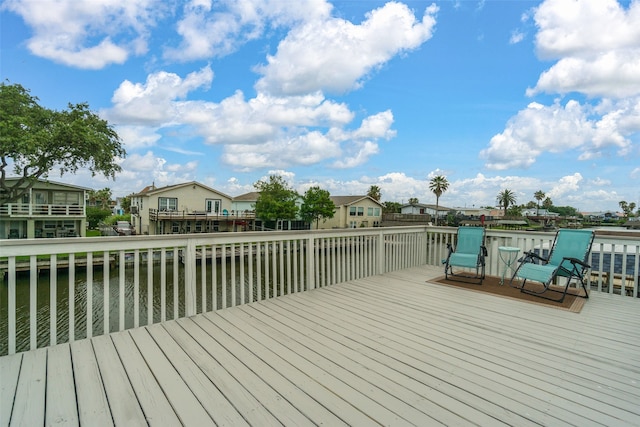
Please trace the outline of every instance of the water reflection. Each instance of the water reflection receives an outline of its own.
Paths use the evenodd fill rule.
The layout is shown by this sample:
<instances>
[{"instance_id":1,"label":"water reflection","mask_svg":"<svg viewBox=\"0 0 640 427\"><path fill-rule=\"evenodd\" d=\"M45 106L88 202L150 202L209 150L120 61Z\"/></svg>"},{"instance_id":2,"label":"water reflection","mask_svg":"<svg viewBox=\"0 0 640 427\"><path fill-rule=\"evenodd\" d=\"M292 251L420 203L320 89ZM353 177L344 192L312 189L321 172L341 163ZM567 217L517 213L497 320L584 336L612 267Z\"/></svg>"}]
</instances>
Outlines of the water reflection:
<instances>
[{"instance_id":1,"label":"water reflection","mask_svg":"<svg viewBox=\"0 0 640 427\"><path fill-rule=\"evenodd\" d=\"M148 269L147 263L140 263L137 275L138 280L136 285L133 263L126 264L122 291L118 266L108 269L107 316L105 316L105 290L104 270L99 267L93 269L93 289L87 289L87 269L78 266L71 276L68 270L58 270L53 281L49 270L42 270L38 276L36 286L31 290L29 272L18 273L16 287L16 352L30 349L30 313L35 309L37 347L49 346L51 329L50 314L51 284L55 283L56 338L58 343L69 341L70 310L73 314L72 330L75 340L87 337L89 321L92 336L105 333L105 319L108 318L108 332L119 331L123 320L122 329L133 328L137 317L139 326L160 322L164 315L165 321L185 316L184 265L170 258L166 261L164 274L160 262L152 263L151 286L147 275ZM244 274L243 293L240 287L240 262L227 259L224 266L219 259L216 263L205 263L205 307L207 311L232 305L232 297L235 293L235 304L240 304L242 295L247 303L253 295L253 299L277 295L284 291L273 286L273 279L278 277L277 270L265 275L264 269L258 278L257 269L253 265L251 278L246 258L243 266ZM6 278L0 290L0 355L8 354L8 288ZM202 278L202 266L198 263L196 272L197 288L196 297L197 311L201 312L203 303ZM164 291L161 287L163 274L166 278ZM124 308L122 320L120 310L122 303ZM138 296L138 303L134 304L136 292ZM236 278L231 277L234 268ZM72 294L73 306L69 305ZM33 293L35 301L31 302Z\"/></svg>"}]
</instances>

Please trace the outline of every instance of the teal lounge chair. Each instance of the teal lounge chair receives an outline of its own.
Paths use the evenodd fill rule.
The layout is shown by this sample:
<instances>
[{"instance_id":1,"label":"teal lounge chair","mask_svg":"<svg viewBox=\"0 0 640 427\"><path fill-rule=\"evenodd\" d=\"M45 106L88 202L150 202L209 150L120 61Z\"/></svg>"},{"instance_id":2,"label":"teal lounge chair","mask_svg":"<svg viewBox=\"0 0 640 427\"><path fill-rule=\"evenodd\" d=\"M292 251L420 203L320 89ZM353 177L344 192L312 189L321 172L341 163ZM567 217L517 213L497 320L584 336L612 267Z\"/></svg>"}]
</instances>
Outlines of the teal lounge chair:
<instances>
[{"instance_id":1,"label":"teal lounge chair","mask_svg":"<svg viewBox=\"0 0 640 427\"><path fill-rule=\"evenodd\" d=\"M478 280L481 285L485 275L485 258L487 255L487 250L484 245L485 235L485 231L484 227L473 227L463 226L458 228L455 248L451 243L447 244L448 252L447 258L442 261L445 266L445 277L449 280L449 276L473 280ZM453 267L476 270L474 275L455 273Z\"/></svg>"},{"instance_id":2,"label":"teal lounge chair","mask_svg":"<svg viewBox=\"0 0 640 427\"><path fill-rule=\"evenodd\" d=\"M594 237L594 231L588 230L560 229L556 235L548 257L546 258L539 254L532 251L526 252L514 274L511 280L512 287L516 278L521 279L522 283L518 286L522 292L535 295L553 301L562 302L566 295L571 281L575 278L581 285L584 291L583 298L589 298L584 274L591 266L587 263ZM564 290L549 288L559 276L566 279ZM542 283L543 287L539 290L525 288L527 281ZM553 298L548 296L547 292L561 293L560 298Z\"/></svg>"}]
</instances>

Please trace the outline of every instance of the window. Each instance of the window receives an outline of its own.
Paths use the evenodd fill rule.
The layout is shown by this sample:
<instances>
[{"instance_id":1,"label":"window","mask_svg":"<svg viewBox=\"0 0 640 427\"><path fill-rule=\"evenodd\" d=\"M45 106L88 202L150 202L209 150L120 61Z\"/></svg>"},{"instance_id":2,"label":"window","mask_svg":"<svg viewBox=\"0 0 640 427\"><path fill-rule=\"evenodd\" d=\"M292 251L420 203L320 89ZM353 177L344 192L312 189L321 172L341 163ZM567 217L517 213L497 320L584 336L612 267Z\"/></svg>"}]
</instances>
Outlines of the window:
<instances>
[{"instance_id":1,"label":"window","mask_svg":"<svg viewBox=\"0 0 640 427\"><path fill-rule=\"evenodd\" d=\"M36 191L35 194L35 203L38 204L47 204L48 197L46 192Z\"/></svg>"},{"instance_id":2,"label":"window","mask_svg":"<svg viewBox=\"0 0 640 427\"><path fill-rule=\"evenodd\" d=\"M163 211L173 211L177 210L177 198L166 198L160 197L158 200L158 210Z\"/></svg>"},{"instance_id":3,"label":"window","mask_svg":"<svg viewBox=\"0 0 640 427\"><path fill-rule=\"evenodd\" d=\"M79 193L73 192L53 192L53 204L60 205L79 205Z\"/></svg>"},{"instance_id":4,"label":"window","mask_svg":"<svg viewBox=\"0 0 640 427\"><path fill-rule=\"evenodd\" d=\"M352 216L356 216L356 207L350 207L349 215Z\"/></svg>"},{"instance_id":5,"label":"window","mask_svg":"<svg viewBox=\"0 0 640 427\"><path fill-rule=\"evenodd\" d=\"M349 228L357 228L357 221L350 221L349 224Z\"/></svg>"},{"instance_id":6,"label":"window","mask_svg":"<svg viewBox=\"0 0 640 427\"><path fill-rule=\"evenodd\" d=\"M211 213L220 214L221 204L221 200L219 199L206 199L205 204L205 210L207 213Z\"/></svg>"},{"instance_id":7,"label":"window","mask_svg":"<svg viewBox=\"0 0 640 427\"><path fill-rule=\"evenodd\" d=\"M357 210L357 216L364 216L364 207L358 207Z\"/></svg>"},{"instance_id":8,"label":"window","mask_svg":"<svg viewBox=\"0 0 640 427\"><path fill-rule=\"evenodd\" d=\"M172 233L179 233L179 223L174 221L173 223L172 221Z\"/></svg>"},{"instance_id":9,"label":"window","mask_svg":"<svg viewBox=\"0 0 640 427\"><path fill-rule=\"evenodd\" d=\"M368 207L367 210L367 215L370 216L380 216L380 208L378 207Z\"/></svg>"}]
</instances>

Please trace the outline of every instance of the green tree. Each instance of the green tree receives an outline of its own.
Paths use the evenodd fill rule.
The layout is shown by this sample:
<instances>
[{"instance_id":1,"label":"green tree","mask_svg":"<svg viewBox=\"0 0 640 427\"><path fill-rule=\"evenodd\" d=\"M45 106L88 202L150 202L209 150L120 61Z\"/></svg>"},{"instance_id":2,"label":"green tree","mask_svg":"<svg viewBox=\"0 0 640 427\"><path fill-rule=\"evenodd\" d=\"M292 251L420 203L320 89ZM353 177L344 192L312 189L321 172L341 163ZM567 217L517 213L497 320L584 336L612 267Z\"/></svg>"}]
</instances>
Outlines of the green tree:
<instances>
[{"instance_id":1,"label":"green tree","mask_svg":"<svg viewBox=\"0 0 640 427\"><path fill-rule=\"evenodd\" d=\"M315 186L310 188L305 192L300 210L300 215L303 220L310 223L315 221L317 229L321 218L324 221L334 216L336 207L332 200L331 200L329 191L324 190L317 186Z\"/></svg>"},{"instance_id":2,"label":"green tree","mask_svg":"<svg viewBox=\"0 0 640 427\"><path fill-rule=\"evenodd\" d=\"M626 219L633 215L633 211L636 207L636 203L634 202L628 203L625 201L620 201L619 204L623 212Z\"/></svg>"},{"instance_id":3,"label":"green tree","mask_svg":"<svg viewBox=\"0 0 640 427\"><path fill-rule=\"evenodd\" d=\"M523 207L514 205L508 208L507 215L511 217L521 217L522 215L522 208Z\"/></svg>"},{"instance_id":4,"label":"green tree","mask_svg":"<svg viewBox=\"0 0 640 427\"><path fill-rule=\"evenodd\" d=\"M561 216L567 217L568 216L579 216L579 213L577 209L573 207L569 206L553 206L548 209L552 212L557 213Z\"/></svg>"},{"instance_id":5,"label":"green tree","mask_svg":"<svg viewBox=\"0 0 640 427\"><path fill-rule=\"evenodd\" d=\"M429 187L430 191L435 194L436 198L436 204L435 225L438 226L439 203L439 199L442 194L448 189L449 183L445 176L439 175L434 177L430 180Z\"/></svg>"},{"instance_id":6,"label":"green tree","mask_svg":"<svg viewBox=\"0 0 640 427\"><path fill-rule=\"evenodd\" d=\"M537 208L536 215L539 216L539 214L540 202L545 199L545 194L543 191L539 190L534 193L534 197L537 202Z\"/></svg>"},{"instance_id":7,"label":"green tree","mask_svg":"<svg viewBox=\"0 0 640 427\"><path fill-rule=\"evenodd\" d=\"M413 206L417 205L419 202L418 198L409 198L408 203Z\"/></svg>"},{"instance_id":8,"label":"green tree","mask_svg":"<svg viewBox=\"0 0 640 427\"><path fill-rule=\"evenodd\" d=\"M376 200L377 201L379 201L381 197L381 188L376 185L371 185L367 193L368 196Z\"/></svg>"},{"instance_id":9,"label":"green tree","mask_svg":"<svg viewBox=\"0 0 640 427\"><path fill-rule=\"evenodd\" d=\"M109 209L110 205L110 202L112 198L112 192L110 188L105 188L101 190L92 190L94 189L88 191L88 200L92 206L100 207L102 209Z\"/></svg>"},{"instance_id":10,"label":"green tree","mask_svg":"<svg viewBox=\"0 0 640 427\"><path fill-rule=\"evenodd\" d=\"M266 221L276 222L279 220L292 220L296 218L298 212L298 208L296 202L299 196L295 190L291 189L282 176L276 175L271 175L267 181L260 180L254 184L255 189L260 193L255 205L256 217Z\"/></svg>"},{"instance_id":11,"label":"green tree","mask_svg":"<svg viewBox=\"0 0 640 427\"><path fill-rule=\"evenodd\" d=\"M401 204L397 202L385 201L387 202L382 203L383 207L383 213L400 213L401 209Z\"/></svg>"},{"instance_id":12,"label":"green tree","mask_svg":"<svg viewBox=\"0 0 640 427\"><path fill-rule=\"evenodd\" d=\"M496 199L497 203L503 208L505 216L507 214L507 210L509 206L515 204L516 200L516 196L511 190L505 189L499 193Z\"/></svg>"},{"instance_id":13,"label":"green tree","mask_svg":"<svg viewBox=\"0 0 640 427\"><path fill-rule=\"evenodd\" d=\"M126 196L121 199L120 205L125 213L130 213L131 203L131 198L130 196Z\"/></svg>"},{"instance_id":14,"label":"green tree","mask_svg":"<svg viewBox=\"0 0 640 427\"><path fill-rule=\"evenodd\" d=\"M553 206L552 200L548 197L546 197L543 202L542 204L543 208L544 208L548 210Z\"/></svg>"},{"instance_id":15,"label":"green tree","mask_svg":"<svg viewBox=\"0 0 640 427\"><path fill-rule=\"evenodd\" d=\"M2 82L0 88L0 205L17 201L28 192L38 178L46 178L50 172L75 173L79 168L87 167L94 176L99 173L109 178L115 178L115 173L122 171L117 160L124 157L126 153L117 134L107 122L89 110L88 104L69 104L67 110L55 111L39 106L37 98L31 95L30 91L18 84L6 84ZM13 173L19 177L9 185L6 181L7 173Z\"/></svg>"},{"instance_id":16,"label":"green tree","mask_svg":"<svg viewBox=\"0 0 640 427\"><path fill-rule=\"evenodd\" d=\"M86 207L86 215L89 228L93 229L97 228L99 223L104 221L111 216L112 212L107 209L102 209L98 207Z\"/></svg>"}]
</instances>

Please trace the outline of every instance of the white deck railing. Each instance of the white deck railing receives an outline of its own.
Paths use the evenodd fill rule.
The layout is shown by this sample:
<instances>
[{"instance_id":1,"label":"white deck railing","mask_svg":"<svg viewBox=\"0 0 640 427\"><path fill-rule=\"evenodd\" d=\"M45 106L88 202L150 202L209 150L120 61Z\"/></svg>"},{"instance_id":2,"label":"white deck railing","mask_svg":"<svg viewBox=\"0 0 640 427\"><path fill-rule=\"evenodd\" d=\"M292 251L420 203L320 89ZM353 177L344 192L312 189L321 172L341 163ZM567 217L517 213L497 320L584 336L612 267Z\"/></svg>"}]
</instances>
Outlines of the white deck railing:
<instances>
[{"instance_id":1,"label":"white deck railing","mask_svg":"<svg viewBox=\"0 0 640 427\"><path fill-rule=\"evenodd\" d=\"M16 204L7 204L0 206L0 216L16 217L49 216L67 216L80 217L85 216L85 205L70 205L48 204L26 204L18 203Z\"/></svg>"},{"instance_id":2,"label":"white deck railing","mask_svg":"<svg viewBox=\"0 0 640 427\"><path fill-rule=\"evenodd\" d=\"M6 240L0 245L0 267L4 280L0 301L0 355L61 343L265 299L424 264L439 265L446 256L446 245L455 239L456 228L412 226L340 230L193 234L194 235ZM638 295L640 240L636 237L615 237L597 236L592 249L598 262L593 268L594 290L623 295ZM498 255L498 246L516 246L523 250L549 248L555 233L491 231L487 230L487 275L500 275L504 267Z\"/></svg>"}]
</instances>

